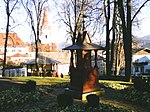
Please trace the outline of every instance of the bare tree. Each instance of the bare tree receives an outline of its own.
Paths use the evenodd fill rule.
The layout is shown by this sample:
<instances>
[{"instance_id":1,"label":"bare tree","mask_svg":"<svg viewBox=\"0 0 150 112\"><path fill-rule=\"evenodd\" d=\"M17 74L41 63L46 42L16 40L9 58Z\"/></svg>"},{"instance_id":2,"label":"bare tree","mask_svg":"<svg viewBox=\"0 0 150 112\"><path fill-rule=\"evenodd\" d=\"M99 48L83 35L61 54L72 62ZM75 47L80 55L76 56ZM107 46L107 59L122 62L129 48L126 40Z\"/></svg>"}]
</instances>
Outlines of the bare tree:
<instances>
[{"instance_id":1,"label":"bare tree","mask_svg":"<svg viewBox=\"0 0 150 112\"><path fill-rule=\"evenodd\" d=\"M104 13L106 21L106 75L110 75L111 74L110 70L111 72L110 68L111 70L110 65L110 23L109 25L110 21L110 0L104 0Z\"/></svg>"},{"instance_id":2,"label":"bare tree","mask_svg":"<svg viewBox=\"0 0 150 112\"><path fill-rule=\"evenodd\" d=\"M48 0L22 0L22 3L26 11L30 21L31 28L33 32L34 37L35 49L35 62L37 73L38 75L39 71L38 73L39 70L38 63L38 47L41 42L40 37L40 32L42 25L41 26L42 20L42 16L44 9L46 6L46 4Z\"/></svg>"},{"instance_id":3,"label":"bare tree","mask_svg":"<svg viewBox=\"0 0 150 112\"><path fill-rule=\"evenodd\" d=\"M89 31L92 36L95 34L100 27L98 28L102 22L99 21L101 21L102 9L100 6L101 6L101 2L98 0L95 1L91 0L65 0L60 4L56 1L55 0L56 5L56 9L58 9L57 13L60 19L59 18L59 22L63 22L65 25L67 29L66 31L69 36L70 37L71 37L72 44L75 44L77 40L77 37L78 33L83 33L83 32L85 29ZM70 68L73 67L74 67L73 62L73 51L71 51L70 64ZM84 18L86 18L86 22L85 20ZM79 61L78 59L77 61Z\"/></svg>"},{"instance_id":4,"label":"bare tree","mask_svg":"<svg viewBox=\"0 0 150 112\"><path fill-rule=\"evenodd\" d=\"M120 17L122 22L123 40L124 44L125 62L125 75L128 81L131 81L131 70L132 54L132 23L134 19L136 16L148 1L150 1L150 0L145 0L145 2L143 2L143 3L135 13L133 16L133 17L132 19L131 12L131 5L132 7L131 3L132 4L131 0L127 0L126 3L125 7L126 6L125 8L124 5L124 1L122 0L118 0L118 4ZM125 10L126 7L126 12Z\"/></svg>"},{"instance_id":5,"label":"bare tree","mask_svg":"<svg viewBox=\"0 0 150 112\"><path fill-rule=\"evenodd\" d=\"M3 69L2 76L5 76L6 60L7 55L6 57L7 51L7 46L9 34L10 20L11 17L12 19L11 15L14 10L17 6L18 0L4 0L4 2L6 6L6 14L7 16L6 21L7 19L6 26L6 34L4 48L4 56Z\"/></svg>"},{"instance_id":6,"label":"bare tree","mask_svg":"<svg viewBox=\"0 0 150 112\"><path fill-rule=\"evenodd\" d=\"M137 19L136 16L144 6L149 0L145 0L141 6L139 8L136 6L135 5L137 1L125 0L127 1L119 0L114 0L112 1L108 0L104 0L104 12L106 27L106 71L107 75L110 75L111 73L112 67L113 69L115 64L116 65L115 70L117 73L118 75L118 70L122 64L123 63L119 61L122 60L119 55L119 54L123 54L121 49L124 49L125 57L125 68L127 80L129 80L131 75L131 70L132 52L132 26L135 18L136 19ZM124 37L123 38L123 44L121 40L121 38L120 36ZM110 39L110 33L112 33L112 39ZM110 20L112 20L112 24L111 25ZM115 47L119 47L120 48L115 48ZM132 7L132 12L131 10ZM113 4L115 5L112 5Z\"/></svg>"},{"instance_id":7,"label":"bare tree","mask_svg":"<svg viewBox=\"0 0 150 112\"><path fill-rule=\"evenodd\" d=\"M115 44L117 34L116 34L118 30L117 29L117 5L116 0L114 0L114 6L112 7L114 7L113 11L112 24L112 34L111 47L111 51L110 49L111 53L110 52L111 56L109 57L111 57L110 62L110 67L112 73L113 71L115 76L116 75L115 71L117 71L115 69L114 62L115 48L116 44L115 46L116 42Z\"/></svg>"},{"instance_id":8,"label":"bare tree","mask_svg":"<svg viewBox=\"0 0 150 112\"><path fill-rule=\"evenodd\" d=\"M83 21L84 23L84 28L89 31L92 36L101 28L99 27L102 22L100 21L102 21L101 17L102 13L102 7L101 9L102 3L98 0L94 0L96 1L90 0L65 0L60 4L56 1L55 0L56 5L57 13L59 17L58 21L64 23L67 29L66 28L67 35L68 33L71 38L72 42L73 45L77 37L78 32L81 32L83 28ZM86 20L83 20L83 18L86 18Z\"/></svg>"}]
</instances>

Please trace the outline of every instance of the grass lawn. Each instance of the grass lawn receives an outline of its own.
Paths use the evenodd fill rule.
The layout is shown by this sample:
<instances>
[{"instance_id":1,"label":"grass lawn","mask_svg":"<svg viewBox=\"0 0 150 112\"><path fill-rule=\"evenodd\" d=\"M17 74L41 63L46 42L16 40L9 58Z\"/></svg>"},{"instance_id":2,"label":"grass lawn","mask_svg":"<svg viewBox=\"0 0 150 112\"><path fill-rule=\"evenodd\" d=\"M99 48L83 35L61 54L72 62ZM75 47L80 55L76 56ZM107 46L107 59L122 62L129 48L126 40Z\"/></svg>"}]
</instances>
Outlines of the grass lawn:
<instances>
[{"instance_id":1,"label":"grass lawn","mask_svg":"<svg viewBox=\"0 0 150 112\"><path fill-rule=\"evenodd\" d=\"M118 81L106 80L99 80L99 82L101 85L105 85L107 87L117 90L121 90L127 88L132 85L134 84L131 82Z\"/></svg>"},{"instance_id":2,"label":"grass lawn","mask_svg":"<svg viewBox=\"0 0 150 112\"><path fill-rule=\"evenodd\" d=\"M33 76L30 76L26 77L7 77L11 80L17 82L26 82L30 80L36 81L38 85L43 84L41 85L46 84L53 84L65 82L69 82L70 81L69 77L62 78L56 77L41 77ZM131 85L134 83L130 82L118 81L104 80L99 80L99 83L116 84L115 85L117 84L124 85Z\"/></svg>"},{"instance_id":3,"label":"grass lawn","mask_svg":"<svg viewBox=\"0 0 150 112\"><path fill-rule=\"evenodd\" d=\"M69 82L69 78L65 78L53 77L41 77L30 76L26 77L10 77L8 78L15 82L26 82L30 80L36 81L37 85L44 85L55 84L65 82Z\"/></svg>"}]
</instances>

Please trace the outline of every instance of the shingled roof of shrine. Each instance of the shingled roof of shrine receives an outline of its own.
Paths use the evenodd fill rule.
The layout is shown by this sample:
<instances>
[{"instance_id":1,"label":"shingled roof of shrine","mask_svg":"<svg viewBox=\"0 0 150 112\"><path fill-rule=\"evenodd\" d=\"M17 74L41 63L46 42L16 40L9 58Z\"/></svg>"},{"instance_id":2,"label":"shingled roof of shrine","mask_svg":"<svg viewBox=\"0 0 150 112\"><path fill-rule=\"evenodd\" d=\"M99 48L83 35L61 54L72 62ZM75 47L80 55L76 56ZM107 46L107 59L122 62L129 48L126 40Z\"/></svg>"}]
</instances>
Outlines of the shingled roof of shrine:
<instances>
[{"instance_id":1,"label":"shingled roof of shrine","mask_svg":"<svg viewBox=\"0 0 150 112\"><path fill-rule=\"evenodd\" d=\"M105 48L99 45L97 45L93 43L85 43L81 45L79 44L77 44L71 45L63 49L64 50L104 50Z\"/></svg>"}]
</instances>

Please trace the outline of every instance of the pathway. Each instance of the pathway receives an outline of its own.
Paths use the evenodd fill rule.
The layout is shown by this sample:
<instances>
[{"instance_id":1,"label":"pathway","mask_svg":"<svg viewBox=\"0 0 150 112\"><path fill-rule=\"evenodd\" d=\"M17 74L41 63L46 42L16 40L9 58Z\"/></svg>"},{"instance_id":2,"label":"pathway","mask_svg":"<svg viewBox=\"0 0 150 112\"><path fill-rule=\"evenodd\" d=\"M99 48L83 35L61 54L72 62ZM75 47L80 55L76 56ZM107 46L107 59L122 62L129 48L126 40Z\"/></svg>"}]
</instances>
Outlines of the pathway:
<instances>
[{"instance_id":1,"label":"pathway","mask_svg":"<svg viewBox=\"0 0 150 112\"><path fill-rule=\"evenodd\" d=\"M18 88L19 87L19 83L16 83L10 80L11 79L0 78L0 91L8 90L12 88Z\"/></svg>"},{"instance_id":2,"label":"pathway","mask_svg":"<svg viewBox=\"0 0 150 112\"><path fill-rule=\"evenodd\" d=\"M128 102L122 101L116 98L114 94L117 94L117 92L111 89L105 89L105 96L104 96L100 99L102 103L106 104L110 104L118 107L124 108L130 111L131 112L150 112L150 107L148 108L149 107L144 107L140 105L136 105L130 102Z\"/></svg>"}]
</instances>

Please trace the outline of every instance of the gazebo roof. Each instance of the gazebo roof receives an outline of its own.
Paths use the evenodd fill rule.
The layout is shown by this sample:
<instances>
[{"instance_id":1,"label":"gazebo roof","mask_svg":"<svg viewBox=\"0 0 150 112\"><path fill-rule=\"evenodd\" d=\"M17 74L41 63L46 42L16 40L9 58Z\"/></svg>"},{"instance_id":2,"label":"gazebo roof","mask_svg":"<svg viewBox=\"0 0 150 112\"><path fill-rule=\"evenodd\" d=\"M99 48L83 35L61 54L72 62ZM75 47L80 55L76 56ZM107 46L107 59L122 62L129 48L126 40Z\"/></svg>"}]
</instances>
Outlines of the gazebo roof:
<instances>
[{"instance_id":1,"label":"gazebo roof","mask_svg":"<svg viewBox=\"0 0 150 112\"><path fill-rule=\"evenodd\" d=\"M62 49L64 50L104 50L105 48L101 46L97 45L93 43L83 43L83 45L79 44L77 44L71 45L65 48Z\"/></svg>"},{"instance_id":2,"label":"gazebo roof","mask_svg":"<svg viewBox=\"0 0 150 112\"><path fill-rule=\"evenodd\" d=\"M60 62L56 60L46 57L44 58L42 58L38 59L38 64L59 64ZM35 64L35 59L32 59L28 61L23 64L29 64L27 65L34 64Z\"/></svg>"}]
</instances>

